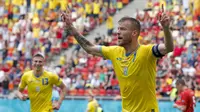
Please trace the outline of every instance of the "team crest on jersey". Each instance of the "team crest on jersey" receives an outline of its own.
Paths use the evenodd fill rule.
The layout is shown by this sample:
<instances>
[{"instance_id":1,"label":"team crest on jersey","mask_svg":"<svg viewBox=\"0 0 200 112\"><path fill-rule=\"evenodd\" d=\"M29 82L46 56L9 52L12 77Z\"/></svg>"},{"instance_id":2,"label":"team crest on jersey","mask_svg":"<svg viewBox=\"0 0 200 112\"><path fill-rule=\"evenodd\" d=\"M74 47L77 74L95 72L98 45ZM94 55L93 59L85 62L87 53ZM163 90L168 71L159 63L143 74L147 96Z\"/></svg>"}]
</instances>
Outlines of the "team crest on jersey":
<instances>
[{"instance_id":1,"label":"team crest on jersey","mask_svg":"<svg viewBox=\"0 0 200 112\"><path fill-rule=\"evenodd\" d=\"M124 67L124 75L127 76L128 74L128 67Z\"/></svg>"},{"instance_id":2,"label":"team crest on jersey","mask_svg":"<svg viewBox=\"0 0 200 112\"><path fill-rule=\"evenodd\" d=\"M37 86L36 88L36 92L39 92L40 91L40 87Z\"/></svg>"}]
</instances>

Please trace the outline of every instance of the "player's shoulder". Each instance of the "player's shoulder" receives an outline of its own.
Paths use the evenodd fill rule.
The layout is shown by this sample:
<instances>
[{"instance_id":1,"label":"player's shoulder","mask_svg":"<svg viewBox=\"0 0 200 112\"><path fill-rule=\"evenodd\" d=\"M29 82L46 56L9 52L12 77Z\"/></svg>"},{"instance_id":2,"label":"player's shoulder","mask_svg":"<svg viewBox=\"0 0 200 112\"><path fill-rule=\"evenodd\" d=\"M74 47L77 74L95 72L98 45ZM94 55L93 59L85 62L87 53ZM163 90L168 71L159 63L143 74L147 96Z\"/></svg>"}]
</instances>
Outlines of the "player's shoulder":
<instances>
[{"instance_id":1,"label":"player's shoulder","mask_svg":"<svg viewBox=\"0 0 200 112\"><path fill-rule=\"evenodd\" d=\"M48 76L51 76L56 75L54 72L50 71L44 70L44 74Z\"/></svg>"},{"instance_id":2,"label":"player's shoulder","mask_svg":"<svg viewBox=\"0 0 200 112\"><path fill-rule=\"evenodd\" d=\"M31 71L24 72L23 75L24 76L31 76L33 74L33 70L29 70Z\"/></svg>"},{"instance_id":3,"label":"player's shoulder","mask_svg":"<svg viewBox=\"0 0 200 112\"><path fill-rule=\"evenodd\" d=\"M180 94L183 96L189 96L193 94L193 91L190 89L186 89Z\"/></svg>"},{"instance_id":4,"label":"player's shoulder","mask_svg":"<svg viewBox=\"0 0 200 112\"><path fill-rule=\"evenodd\" d=\"M155 45L153 44L148 44L146 45L140 45L140 46L143 50L150 49Z\"/></svg>"},{"instance_id":5,"label":"player's shoulder","mask_svg":"<svg viewBox=\"0 0 200 112\"><path fill-rule=\"evenodd\" d=\"M45 70L44 72L45 76L50 78L54 78L58 75L57 74L51 71L47 71Z\"/></svg>"},{"instance_id":6,"label":"player's shoulder","mask_svg":"<svg viewBox=\"0 0 200 112\"><path fill-rule=\"evenodd\" d=\"M138 54L145 56L147 56L145 55L152 51L153 45L154 44L149 44L147 45L140 45L138 49L138 52L141 52Z\"/></svg>"},{"instance_id":7,"label":"player's shoulder","mask_svg":"<svg viewBox=\"0 0 200 112\"><path fill-rule=\"evenodd\" d=\"M93 104L93 102L91 100L89 103L88 101L88 106L92 106Z\"/></svg>"},{"instance_id":8,"label":"player's shoulder","mask_svg":"<svg viewBox=\"0 0 200 112\"><path fill-rule=\"evenodd\" d=\"M194 91L190 89L185 89L184 93L187 94L192 95L190 94L194 94Z\"/></svg>"},{"instance_id":9,"label":"player's shoulder","mask_svg":"<svg viewBox=\"0 0 200 112\"><path fill-rule=\"evenodd\" d=\"M114 45L112 46L101 46L103 47L115 50L118 49L123 49L123 47Z\"/></svg>"},{"instance_id":10,"label":"player's shoulder","mask_svg":"<svg viewBox=\"0 0 200 112\"><path fill-rule=\"evenodd\" d=\"M125 49L123 47L119 46L101 46L101 51L103 52L107 51L105 52L108 52L113 55L116 55L120 54L121 51L122 53ZM114 53L115 54L113 54L113 53Z\"/></svg>"}]
</instances>

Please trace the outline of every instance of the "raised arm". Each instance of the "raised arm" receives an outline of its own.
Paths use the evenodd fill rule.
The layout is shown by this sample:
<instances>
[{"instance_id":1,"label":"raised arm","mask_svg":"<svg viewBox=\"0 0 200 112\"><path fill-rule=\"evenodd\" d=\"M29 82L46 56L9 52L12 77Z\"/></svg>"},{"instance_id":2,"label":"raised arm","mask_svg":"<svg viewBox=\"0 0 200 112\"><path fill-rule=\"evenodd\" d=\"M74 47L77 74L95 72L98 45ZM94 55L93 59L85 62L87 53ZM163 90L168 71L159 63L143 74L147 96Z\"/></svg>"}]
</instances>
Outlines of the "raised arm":
<instances>
[{"instance_id":1,"label":"raised arm","mask_svg":"<svg viewBox=\"0 0 200 112\"><path fill-rule=\"evenodd\" d=\"M164 9L162 4L162 12L159 17L158 17L161 24L163 28L164 34L165 35L164 38L164 44L162 44L158 45L158 49L161 55L164 55L168 53L173 51L174 47L172 35L169 28L170 24L170 20L169 16L168 16L164 13Z\"/></svg>"},{"instance_id":2,"label":"raised arm","mask_svg":"<svg viewBox=\"0 0 200 112\"><path fill-rule=\"evenodd\" d=\"M73 22L71 18L71 12L69 10L68 8L67 13L64 13L64 11L61 15L62 20L64 24L65 30L65 32L69 32L67 33L73 35L82 48L88 53L94 55L98 56L102 56L100 48L101 48L100 46L92 44L91 42L86 39L85 38L82 34L80 34L77 30L72 24Z\"/></svg>"}]
</instances>

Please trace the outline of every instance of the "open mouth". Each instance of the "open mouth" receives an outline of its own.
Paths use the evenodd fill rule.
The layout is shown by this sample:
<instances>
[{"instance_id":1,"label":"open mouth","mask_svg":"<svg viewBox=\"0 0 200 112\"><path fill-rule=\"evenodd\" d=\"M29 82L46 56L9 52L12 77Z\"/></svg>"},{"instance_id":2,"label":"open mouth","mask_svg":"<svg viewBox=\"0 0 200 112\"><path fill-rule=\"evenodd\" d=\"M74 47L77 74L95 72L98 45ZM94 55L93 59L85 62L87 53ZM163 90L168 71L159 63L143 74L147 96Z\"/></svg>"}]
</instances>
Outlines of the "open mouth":
<instances>
[{"instance_id":1,"label":"open mouth","mask_svg":"<svg viewBox=\"0 0 200 112\"><path fill-rule=\"evenodd\" d=\"M40 66L36 66L36 69L40 69L41 67Z\"/></svg>"},{"instance_id":2,"label":"open mouth","mask_svg":"<svg viewBox=\"0 0 200 112\"><path fill-rule=\"evenodd\" d=\"M118 40L121 40L123 38L119 36L118 35Z\"/></svg>"}]
</instances>

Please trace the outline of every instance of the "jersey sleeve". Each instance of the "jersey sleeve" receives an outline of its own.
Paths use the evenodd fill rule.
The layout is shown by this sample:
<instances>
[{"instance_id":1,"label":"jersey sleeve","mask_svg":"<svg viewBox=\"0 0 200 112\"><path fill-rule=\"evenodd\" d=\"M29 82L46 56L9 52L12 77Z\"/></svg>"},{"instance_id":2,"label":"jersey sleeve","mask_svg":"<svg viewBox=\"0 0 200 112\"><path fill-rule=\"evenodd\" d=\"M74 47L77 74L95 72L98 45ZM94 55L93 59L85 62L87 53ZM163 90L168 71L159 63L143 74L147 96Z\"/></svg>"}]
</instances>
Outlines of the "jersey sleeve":
<instances>
[{"instance_id":1,"label":"jersey sleeve","mask_svg":"<svg viewBox=\"0 0 200 112\"><path fill-rule=\"evenodd\" d=\"M27 84L26 79L26 75L24 75L26 74L22 75L20 83L18 87L18 88L23 89L25 88Z\"/></svg>"},{"instance_id":2,"label":"jersey sleeve","mask_svg":"<svg viewBox=\"0 0 200 112\"><path fill-rule=\"evenodd\" d=\"M117 46L101 46L101 52L104 58L106 59L110 59L111 60L114 54L115 50Z\"/></svg>"},{"instance_id":3,"label":"jersey sleeve","mask_svg":"<svg viewBox=\"0 0 200 112\"><path fill-rule=\"evenodd\" d=\"M151 44L147 45L145 50L147 50L143 52L146 54L148 54L147 57L148 55L148 60L151 61L155 62L157 59L157 58L154 54L154 50L153 50L155 45L154 44Z\"/></svg>"},{"instance_id":4,"label":"jersey sleeve","mask_svg":"<svg viewBox=\"0 0 200 112\"><path fill-rule=\"evenodd\" d=\"M58 86L62 83L62 79L59 78L61 77L57 76L59 75L53 74L51 78L52 82L52 84L56 84L54 85Z\"/></svg>"}]
</instances>

